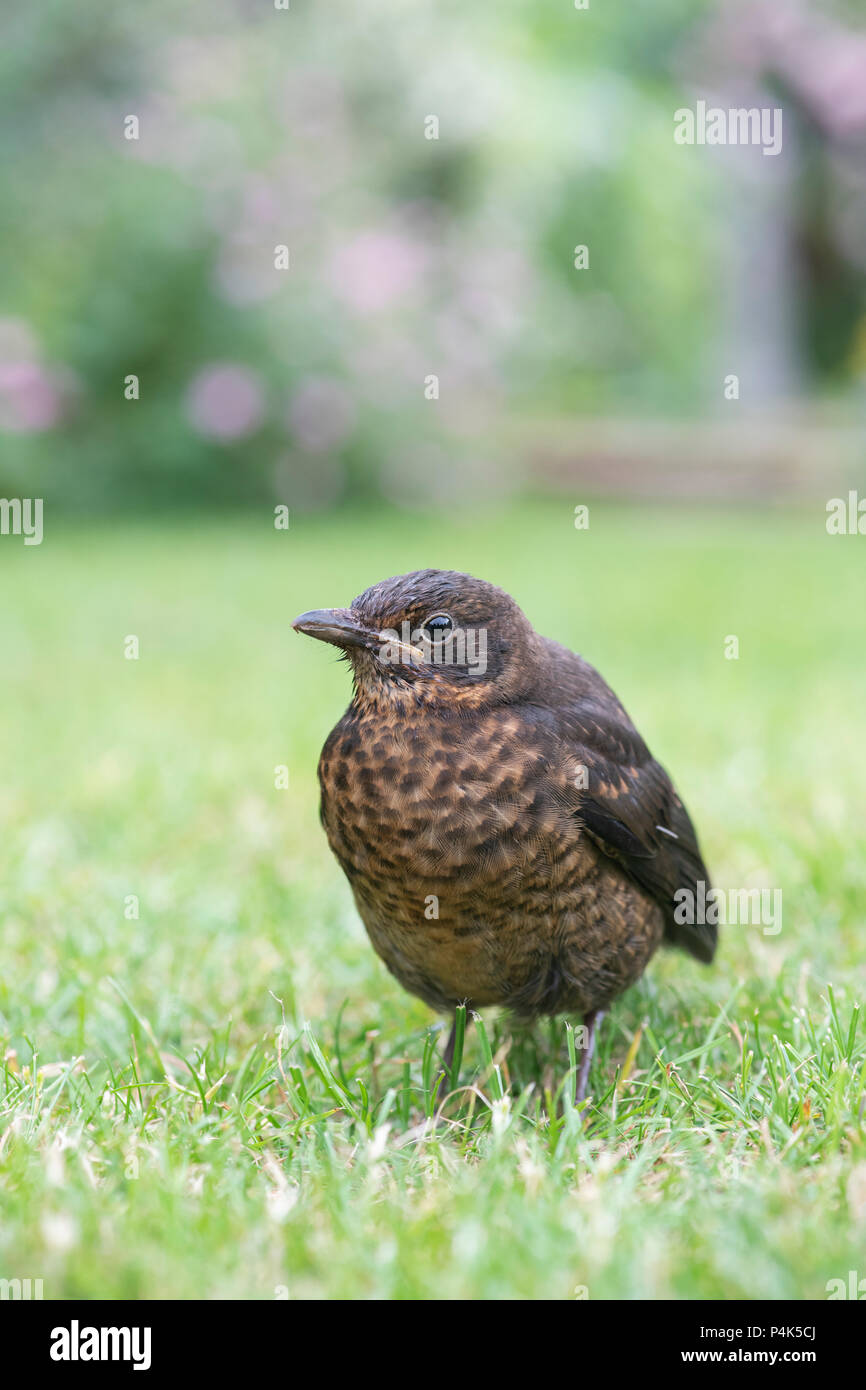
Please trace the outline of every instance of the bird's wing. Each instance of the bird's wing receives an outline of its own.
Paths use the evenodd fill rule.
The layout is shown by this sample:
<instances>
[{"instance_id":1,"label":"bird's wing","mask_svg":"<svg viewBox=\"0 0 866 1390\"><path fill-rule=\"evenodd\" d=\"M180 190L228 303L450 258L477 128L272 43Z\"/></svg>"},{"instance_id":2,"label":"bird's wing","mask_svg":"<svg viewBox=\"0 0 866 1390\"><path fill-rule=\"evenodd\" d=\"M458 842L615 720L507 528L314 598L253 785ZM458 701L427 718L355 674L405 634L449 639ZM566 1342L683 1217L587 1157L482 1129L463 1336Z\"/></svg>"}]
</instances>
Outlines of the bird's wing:
<instances>
[{"instance_id":1,"label":"bird's wing","mask_svg":"<svg viewBox=\"0 0 866 1390\"><path fill-rule=\"evenodd\" d=\"M690 890L693 904L702 899L697 886L701 881L709 892L709 879L692 822L666 771L652 756L617 699L594 669L558 644L548 643L556 668L556 681L565 701L556 704L557 731L572 768L577 767L575 819L604 853L618 861L629 875L665 910L665 940L681 947L704 963L713 960L718 932L714 924L675 921L677 890Z\"/></svg>"}]
</instances>

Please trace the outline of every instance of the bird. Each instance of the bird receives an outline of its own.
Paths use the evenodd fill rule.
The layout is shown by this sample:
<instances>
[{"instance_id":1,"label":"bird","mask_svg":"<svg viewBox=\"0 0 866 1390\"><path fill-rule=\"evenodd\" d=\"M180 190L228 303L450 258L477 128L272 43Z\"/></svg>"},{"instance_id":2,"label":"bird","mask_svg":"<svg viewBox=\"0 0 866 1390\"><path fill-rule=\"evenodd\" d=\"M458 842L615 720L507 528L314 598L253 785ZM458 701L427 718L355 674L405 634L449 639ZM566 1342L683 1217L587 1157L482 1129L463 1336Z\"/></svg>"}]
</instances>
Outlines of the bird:
<instances>
[{"instance_id":1,"label":"bird","mask_svg":"<svg viewBox=\"0 0 866 1390\"><path fill-rule=\"evenodd\" d=\"M613 1000L637 980L660 945L676 946L708 965L717 946L717 927L677 908L710 882L691 819L668 774L654 758L613 691L583 656L538 633L509 593L491 583L457 571L424 569L374 583L344 608L309 610L293 621L295 631L336 647L352 669L352 701L324 743L318 766L321 822L375 950L403 988L454 1019L442 1060L446 1092L453 1062L458 1007L502 1006L519 1024L562 1014L580 1018L581 1053L573 1098L584 1102L599 1023Z\"/></svg>"}]
</instances>

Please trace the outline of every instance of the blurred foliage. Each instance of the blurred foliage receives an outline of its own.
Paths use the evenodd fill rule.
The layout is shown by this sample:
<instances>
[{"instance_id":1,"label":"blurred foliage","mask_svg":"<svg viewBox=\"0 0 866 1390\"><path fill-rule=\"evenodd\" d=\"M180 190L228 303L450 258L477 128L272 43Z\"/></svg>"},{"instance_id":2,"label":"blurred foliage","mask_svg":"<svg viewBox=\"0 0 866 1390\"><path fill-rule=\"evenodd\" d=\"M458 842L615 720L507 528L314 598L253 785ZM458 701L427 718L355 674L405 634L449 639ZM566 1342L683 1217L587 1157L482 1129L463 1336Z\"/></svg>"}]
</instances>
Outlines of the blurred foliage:
<instances>
[{"instance_id":1,"label":"blurred foliage","mask_svg":"<svg viewBox=\"0 0 866 1390\"><path fill-rule=\"evenodd\" d=\"M703 0L659 0L653 7L577 10L508 0L471 5L333 0L326 10L295 0L290 11L228 0L180 12L166 0L112 9L88 0L71 7L50 1L10 13L0 72L5 117L0 138L0 447L0 493L42 495L69 509L202 505L274 499L299 507L325 505L343 493L382 492L401 503L477 495L506 480L495 440L518 415L704 413L715 403L712 367L728 290L718 270L726 192L718 167L672 142L672 111L691 98L684 72L695 66L694 37L715 9ZM845 388L861 370L851 345L863 346L863 267L840 261L832 226L803 231L815 275L803 285L804 360L811 387ZM591 247L590 272L574 270L575 245ZM440 379L440 400L425 400L424 381L433 373ZM274 247L289 246L290 269L274 269ZM140 400L123 398L127 375L140 378ZM220 363L241 370L241 378L207 378ZM140 139L124 139L124 119L139 118ZM439 140L424 138L431 113L440 120Z\"/></svg>"}]
</instances>

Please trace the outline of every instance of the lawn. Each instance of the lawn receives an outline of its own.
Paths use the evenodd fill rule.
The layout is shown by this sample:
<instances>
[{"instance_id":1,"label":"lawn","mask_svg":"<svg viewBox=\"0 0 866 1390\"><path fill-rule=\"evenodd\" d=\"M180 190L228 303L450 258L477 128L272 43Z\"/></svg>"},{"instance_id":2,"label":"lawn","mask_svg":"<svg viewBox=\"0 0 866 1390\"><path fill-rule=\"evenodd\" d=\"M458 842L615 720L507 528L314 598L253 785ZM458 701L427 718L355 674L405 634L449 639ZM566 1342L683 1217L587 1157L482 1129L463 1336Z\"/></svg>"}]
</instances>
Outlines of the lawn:
<instances>
[{"instance_id":1,"label":"lawn","mask_svg":"<svg viewBox=\"0 0 866 1390\"><path fill-rule=\"evenodd\" d=\"M571 501L419 517L369 510L274 529L269 515L66 530L48 512L42 547L0 537L2 689L0 851L0 1278L42 1278L45 1298L820 1298L830 1279L866 1274L866 1032L857 1012L864 985L863 906L866 899L866 569L862 537L828 537L822 512L750 514L592 506L589 531L575 531ZM348 672L331 651L290 631L299 610L341 603L384 575L428 565L466 569L508 587L539 629L580 649L612 684L689 804L718 885L782 889L782 930L729 926L711 969L667 952L613 1009L603 1029L585 1122L571 1107L566 1020L520 1034L493 1011L468 1031L459 1091L439 1106L431 1094L440 1021L399 989L372 952L318 823L316 762L323 739L349 700ZM728 637L739 638L739 659L725 659Z\"/></svg>"}]
</instances>

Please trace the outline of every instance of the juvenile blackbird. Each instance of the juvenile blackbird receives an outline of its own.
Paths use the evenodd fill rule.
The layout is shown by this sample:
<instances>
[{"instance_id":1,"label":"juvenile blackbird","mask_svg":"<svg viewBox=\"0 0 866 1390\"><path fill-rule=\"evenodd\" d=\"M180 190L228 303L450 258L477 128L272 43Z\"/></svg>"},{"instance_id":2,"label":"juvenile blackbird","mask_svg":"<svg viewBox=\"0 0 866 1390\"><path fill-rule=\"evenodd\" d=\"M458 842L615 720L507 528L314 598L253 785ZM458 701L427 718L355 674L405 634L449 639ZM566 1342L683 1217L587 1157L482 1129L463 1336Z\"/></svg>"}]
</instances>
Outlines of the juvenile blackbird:
<instances>
[{"instance_id":1,"label":"juvenile blackbird","mask_svg":"<svg viewBox=\"0 0 866 1390\"><path fill-rule=\"evenodd\" d=\"M439 1011L500 1004L522 1019L562 1013L581 1014L585 1025L576 1099L585 1095L597 1021L610 1002L639 977L661 942L681 946L704 963L713 959L716 926L675 921L674 893L709 881L691 821L665 770L654 760L612 690L583 658L537 632L507 592L459 572L424 570L381 581L344 609L310 611L295 619L294 629L341 648L353 671L353 701L324 744L319 764L322 822L376 951L403 986ZM450 1070L454 1039L453 1026L444 1061Z\"/></svg>"}]
</instances>

